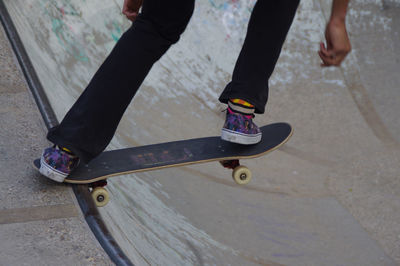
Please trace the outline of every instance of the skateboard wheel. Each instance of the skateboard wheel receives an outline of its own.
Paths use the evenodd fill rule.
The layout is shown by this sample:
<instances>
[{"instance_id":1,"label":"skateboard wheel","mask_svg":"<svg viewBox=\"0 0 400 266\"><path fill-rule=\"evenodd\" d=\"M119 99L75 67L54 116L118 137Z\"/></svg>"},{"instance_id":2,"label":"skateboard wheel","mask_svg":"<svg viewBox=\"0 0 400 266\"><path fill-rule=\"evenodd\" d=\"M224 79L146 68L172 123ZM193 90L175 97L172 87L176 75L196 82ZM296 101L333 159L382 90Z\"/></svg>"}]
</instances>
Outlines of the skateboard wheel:
<instances>
[{"instance_id":1,"label":"skateboard wheel","mask_svg":"<svg viewBox=\"0 0 400 266\"><path fill-rule=\"evenodd\" d=\"M235 182L240 185L244 185L249 183L252 177L252 173L251 172L247 167L243 166L237 166L233 171L232 176Z\"/></svg>"},{"instance_id":2,"label":"skateboard wheel","mask_svg":"<svg viewBox=\"0 0 400 266\"><path fill-rule=\"evenodd\" d=\"M109 201L109 194L107 190L101 187L97 187L93 189L91 193L93 200L94 200L97 207L102 207L106 205Z\"/></svg>"}]
</instances>

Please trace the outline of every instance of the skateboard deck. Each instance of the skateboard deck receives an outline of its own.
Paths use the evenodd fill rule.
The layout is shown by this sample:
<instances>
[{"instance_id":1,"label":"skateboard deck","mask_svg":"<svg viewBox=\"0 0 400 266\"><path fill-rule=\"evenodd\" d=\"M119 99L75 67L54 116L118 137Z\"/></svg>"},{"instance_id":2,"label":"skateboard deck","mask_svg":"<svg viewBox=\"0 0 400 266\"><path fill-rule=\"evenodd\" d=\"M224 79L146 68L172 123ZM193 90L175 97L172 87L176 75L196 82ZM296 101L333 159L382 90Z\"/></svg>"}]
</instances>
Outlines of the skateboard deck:
<instances>
[{"instance_id":1,"label":"skateboard deck","mask_svg":"<svg viewBox=\"0 0 400 266\"><path fill-rule=\"evenodd\" d=\"M85 184L92 183L112 177L121 175L173 167L216 161L228 161L258 157L266 154L276 149L287 141L292 134L292 127L286 123L276 123L261 127L262 139L258 144L252 145L243 145L231 143L223 140L218 136L192 139L163 143L122 149L103 152L88 164L82 164L67 177L63 182L77 184ZM34 161L35 168L40 168L40 158Z\"/></svg>"}]
</instances>

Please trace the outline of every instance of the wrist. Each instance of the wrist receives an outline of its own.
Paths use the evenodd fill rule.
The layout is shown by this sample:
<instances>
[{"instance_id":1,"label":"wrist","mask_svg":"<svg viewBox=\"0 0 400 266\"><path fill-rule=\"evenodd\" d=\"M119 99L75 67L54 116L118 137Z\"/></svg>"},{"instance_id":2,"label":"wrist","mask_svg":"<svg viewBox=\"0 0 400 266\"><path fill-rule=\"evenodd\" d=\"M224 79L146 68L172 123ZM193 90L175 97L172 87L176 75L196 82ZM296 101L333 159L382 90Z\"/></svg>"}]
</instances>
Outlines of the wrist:
<instances>
[{"instance_id":1,"label":"wrist","mask_svg":"<svg viewBox=\"0 0 400 266\"><path fill-rule=\"evenodd\" d=\"M339 15L332 15L329 20L328 24L339 25L343 25L345 24L345 20L346 16L344 14L343 16Z\"/></svg>"},{"instance_id":2,"label":"wrist","mask_svg":"<svg viewBox=\"0 0 400 266\"><path fill-rule=\"evenodd\" d=\"M345 19L347 11L349 0L333 0L332 3L332 7L331 12L330 21L334 23L345 23Z\"/></svg>"}]
</instances>

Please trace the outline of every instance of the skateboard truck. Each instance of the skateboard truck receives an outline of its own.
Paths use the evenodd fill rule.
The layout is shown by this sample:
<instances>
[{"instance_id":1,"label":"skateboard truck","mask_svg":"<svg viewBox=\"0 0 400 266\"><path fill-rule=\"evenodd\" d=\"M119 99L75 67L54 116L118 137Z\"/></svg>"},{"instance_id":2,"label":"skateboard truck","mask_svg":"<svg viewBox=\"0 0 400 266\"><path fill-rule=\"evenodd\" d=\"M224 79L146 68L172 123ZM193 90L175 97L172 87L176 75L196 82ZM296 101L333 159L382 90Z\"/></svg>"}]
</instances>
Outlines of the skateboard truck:
<instances>
[{"instance_id":1,"label":"skateboard truck","mask_svg":"<svg viewBox=\"0 0 400 266\"><path fill-rule=\"evenodd\" d=\"M221 165L226 168L231 169L233 169L232 176L235 182L240 185L244 185L249 183L252 177L252 174L250 170L245 166L241 166L239 160L222 160L224 161L220 161Z\"/></svg>"}]
</instances>

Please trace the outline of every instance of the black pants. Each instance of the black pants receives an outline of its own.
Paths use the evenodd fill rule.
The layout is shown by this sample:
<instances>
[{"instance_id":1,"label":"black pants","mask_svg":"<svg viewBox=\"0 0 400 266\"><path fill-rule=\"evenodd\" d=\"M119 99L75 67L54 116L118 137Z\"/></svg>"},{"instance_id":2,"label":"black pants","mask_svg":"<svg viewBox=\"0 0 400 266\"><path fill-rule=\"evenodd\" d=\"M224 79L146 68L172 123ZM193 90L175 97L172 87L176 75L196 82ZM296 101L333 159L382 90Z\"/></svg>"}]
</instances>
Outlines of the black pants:
<instances>
[{"instance_id":1,"label":"black pants","mask_svg":"<svg viewBox=\"0 0 400 266\"><path fill-rule=\"evenodd\" d=\"M93 77L88 86L66 115L60 124L49 131L47 137L51 142L69 149L79 156L83 161L87 162L102 152L110 142L125 111L152 66L168 49L171 45L177 42L185 29L192 15L194 7L194 0L144 0L142 11L130 29L125 32L104 62ZM268 80L272 73L288 31L295 15L299 0L258 0L253 10L249 23L246 38L235 66L231 81L222 93L219 99L222 103L226 103L231 98L239 98L247 101L255 105L256 113L263 113L268 99Z\"/></svg>"}]
</instances>

